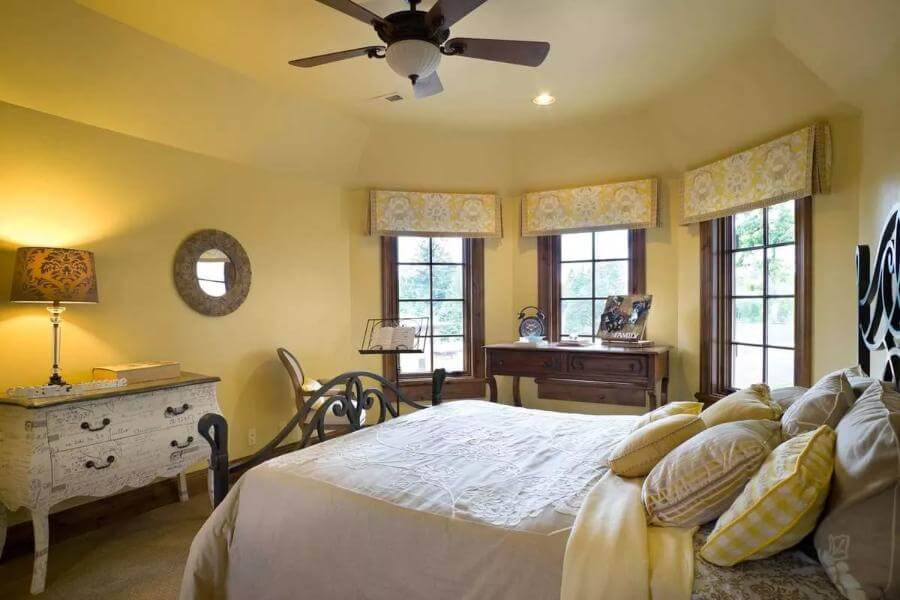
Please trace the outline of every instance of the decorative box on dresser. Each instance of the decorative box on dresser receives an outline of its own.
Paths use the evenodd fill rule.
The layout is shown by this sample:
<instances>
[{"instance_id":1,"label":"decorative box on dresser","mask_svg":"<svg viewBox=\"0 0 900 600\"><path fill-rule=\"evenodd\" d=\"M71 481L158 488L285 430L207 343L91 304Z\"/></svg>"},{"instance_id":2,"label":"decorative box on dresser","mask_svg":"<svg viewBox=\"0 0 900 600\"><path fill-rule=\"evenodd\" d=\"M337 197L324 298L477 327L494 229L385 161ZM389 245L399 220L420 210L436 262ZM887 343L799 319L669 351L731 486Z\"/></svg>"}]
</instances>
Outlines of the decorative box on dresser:
<instances>
[{"instance_id":1,"label":"decorative box on dresser","mask_svg":"<svg viewBox=\"0 0 900 600\"><path fill-rule=\"evenodd\" d=\"M197 421L206 412L220 413L216 397L217 377L185 373L179 378L148 382L57 397L27 398L0 396L0 553L5 541L8 511L27 508L33 521L35 548L31 592L36 595L44 590L49 547L48 516L53 507L66 500L78 497L106 497L127 489L144 486L162 478L177 477L181 501L187 501L187 488L184 473L193 464L205 458L205 443L198 434Z\"/></svg>"}]
</instances>

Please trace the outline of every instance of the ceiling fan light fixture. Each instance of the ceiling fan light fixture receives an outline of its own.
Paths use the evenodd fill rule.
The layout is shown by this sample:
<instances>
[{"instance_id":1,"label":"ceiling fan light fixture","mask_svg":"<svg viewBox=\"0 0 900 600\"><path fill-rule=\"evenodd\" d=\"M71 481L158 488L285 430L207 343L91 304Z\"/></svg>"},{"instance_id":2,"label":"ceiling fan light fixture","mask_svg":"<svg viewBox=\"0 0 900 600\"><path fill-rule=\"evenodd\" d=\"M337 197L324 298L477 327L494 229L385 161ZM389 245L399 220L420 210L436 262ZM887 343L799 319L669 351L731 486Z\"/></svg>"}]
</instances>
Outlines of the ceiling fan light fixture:
<instances>
[{"instance_id":1,"label":"ceiling fan light fixture","mask_svg":"<svg viewBox=\"0 0 900 600\"><path fill-rule=\"evenodd\" d=\"M393 71L405 78L423 79L436 71L441 59L441 52L437 46L427 41L415 39L407 39L398 41L388 46L386 53L386 61Z\"/></svg>"},{"instance_id":2,"label":"ceiling fan light fixture","mask_svg":"<svg viewBox=\"0 0 900 600\"><path fill-rule=\"evenodd\" d=\"M554 96L548 93L544 92L533 98L532 102L539 106L548 106L553 104L557 100Z\"/></svg>"}]
</instances>

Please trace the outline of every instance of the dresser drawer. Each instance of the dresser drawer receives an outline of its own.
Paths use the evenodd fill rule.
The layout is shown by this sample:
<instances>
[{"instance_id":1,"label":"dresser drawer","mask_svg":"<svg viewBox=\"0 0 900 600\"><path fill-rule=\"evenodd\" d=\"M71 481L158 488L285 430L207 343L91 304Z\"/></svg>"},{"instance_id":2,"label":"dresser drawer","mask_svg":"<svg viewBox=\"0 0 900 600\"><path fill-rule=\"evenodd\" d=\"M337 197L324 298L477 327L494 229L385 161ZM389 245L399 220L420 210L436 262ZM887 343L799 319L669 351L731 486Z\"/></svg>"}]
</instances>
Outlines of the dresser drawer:
<instances>
[{"instance_id":1,"label":"dresser drawer","mask_svg":"<svg viewBox=\"0 0 900 600\"><path fill-rule=\"evenodd\" d=\"M51 454L51 474L52 492L56 497L89 496L106 496L126 487L137 487L145 485L158 478L175 476L191 464L204 458L200 437L194 425L181 425L158 431L90 445Z\"/></svg>"},{"instance_id":2,"label":"dresser drawer","mask_svg":"<svg viewBox=\"0 0 900 600\"><path fill-rule=\"evenodd\" d=\"M204 413L217 411L214 387L210 384L137 394L122 398L81 403L61 406L48 411L47 422L48 440L52 451L60 452L95 444L131 437L183 425L193 425Z\"/></svg>"},{"instance_id":3,"label":"dresser drawer","mask_svg":"<svg viewBox=\"0 0 900 600\"><path fill-rule=\"evenodd\" d=\"M512 375L533 376L538 373L543 374L561 373L565 371L565 362L561 353L524 350L512 350L500 352L489 352L490 368L492 373L506 375Z\"/></svg>"},{"instance_id":4,"label":"dresser drawer","mask_svg":"<svg viewBox=\"0 0 900 600\"><path fill-rule=\"evenodd\" d=\"M607 376L613 381L629 381L639 383L648 382L650 373L648 357L643 355L608 355L598 356L585 353L572 353L567 355L568 372L575 378L584 373L586 379L597 379Z\"/></svg>"}]
</instances>

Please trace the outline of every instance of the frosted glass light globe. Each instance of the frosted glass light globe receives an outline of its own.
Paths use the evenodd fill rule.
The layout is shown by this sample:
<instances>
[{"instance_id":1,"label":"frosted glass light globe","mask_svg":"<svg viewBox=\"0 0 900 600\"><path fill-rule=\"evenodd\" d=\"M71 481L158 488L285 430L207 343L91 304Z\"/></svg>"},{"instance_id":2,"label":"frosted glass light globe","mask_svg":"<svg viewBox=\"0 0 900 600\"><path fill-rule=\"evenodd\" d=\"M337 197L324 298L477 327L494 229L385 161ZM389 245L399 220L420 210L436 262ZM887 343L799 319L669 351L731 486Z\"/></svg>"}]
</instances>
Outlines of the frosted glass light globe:
<instances>
[{"instance_id":1,"label":"frosted glass light globe","mask_svg":"<svg viewBox=\"0 0 900 600\"><path fill-rule=\"evenodd\" d=\"M386 49L386 61L393 71L402 77L409 78L415 76L422 79L432 74L437 68L440 62L441 56L439 48L432 43L421 40L410 39L398 41L392 44Z\"/></svg>"}]
</instances>

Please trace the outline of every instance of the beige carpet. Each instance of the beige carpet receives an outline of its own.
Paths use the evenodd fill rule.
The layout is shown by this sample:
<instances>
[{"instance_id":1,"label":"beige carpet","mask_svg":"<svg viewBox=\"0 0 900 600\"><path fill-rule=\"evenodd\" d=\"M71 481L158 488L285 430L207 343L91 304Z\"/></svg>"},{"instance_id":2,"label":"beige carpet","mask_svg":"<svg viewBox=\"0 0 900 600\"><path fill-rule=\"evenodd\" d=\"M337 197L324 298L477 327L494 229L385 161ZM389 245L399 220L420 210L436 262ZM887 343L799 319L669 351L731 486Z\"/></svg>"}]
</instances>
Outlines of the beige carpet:
<instances>
[{"instance_id":1,"label":"beige carpet","mask_svg":"<svg viewBox=\"0 0 900 600\"><path fill-rule=\"evenodd\" d=\"M185 504L172 504L138 516L125 522L116 524L55 544L51 538L46 592L34 598L46 599L161 600L177 598L182 574L191 541L210 512L208 497L198 495ZM0 598L7 600L31 597L29 593L32 562L31 556L22 556L0 566Z\"/></svg>"}]
</instances>

